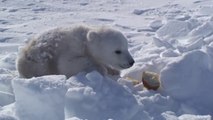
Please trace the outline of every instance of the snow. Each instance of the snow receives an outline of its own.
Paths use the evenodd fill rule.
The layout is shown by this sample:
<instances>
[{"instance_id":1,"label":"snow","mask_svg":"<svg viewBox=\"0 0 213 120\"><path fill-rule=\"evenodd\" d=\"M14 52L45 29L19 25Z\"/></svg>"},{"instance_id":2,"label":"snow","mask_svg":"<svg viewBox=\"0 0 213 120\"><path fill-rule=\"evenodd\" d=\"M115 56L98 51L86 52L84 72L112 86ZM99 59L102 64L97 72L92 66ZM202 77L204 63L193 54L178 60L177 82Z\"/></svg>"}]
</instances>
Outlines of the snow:
<instances>
[{"instance_id":1,"label":"snow","mask_svg":"<svg viewBox=\"0 0 213 120\"><path fill-rule=\"evenodd\" d=\"M58 1L54 0L1 0L0 3L0 120L82 120L86 119L91 120L188 120L211 120L213 115L213 96L211 92L213 88L213 4L212 0L138 0L62 0ZM88 73L83 72L69 78L62 75L53 75L27 79L19 78L16 68L15 63L18 51L31 37L53 27L73 25L82 23L93 25L107 25L119 30L127 36L129 45L129 49L136 62L133 67L122 71L121 78L117 76L103 76L99 73L95 71ZM136 80L141 81L143 71L157 72L160 76L161 86L157 91L147 90L142 83L135 85L131 80Z\"/></svg>"}]
</instances>

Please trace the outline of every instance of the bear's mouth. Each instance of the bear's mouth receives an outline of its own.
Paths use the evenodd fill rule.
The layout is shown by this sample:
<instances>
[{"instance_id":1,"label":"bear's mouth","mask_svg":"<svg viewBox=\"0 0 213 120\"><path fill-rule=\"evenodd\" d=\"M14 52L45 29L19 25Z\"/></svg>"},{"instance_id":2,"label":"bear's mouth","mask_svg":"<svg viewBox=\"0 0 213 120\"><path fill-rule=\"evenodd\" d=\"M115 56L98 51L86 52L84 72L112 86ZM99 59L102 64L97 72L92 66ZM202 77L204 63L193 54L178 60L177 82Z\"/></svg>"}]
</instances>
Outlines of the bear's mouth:
<instances>
[{"instance_id":1,"label":"bear's mouth","mask_svg":"<svg viewBox=\"0 0 213 120\"><path fill-rule=\"evenodd\" d=\"M126 69L132 66L126 65L120 65L118 66L122 69Z\"/></svg>"}]
</instances>

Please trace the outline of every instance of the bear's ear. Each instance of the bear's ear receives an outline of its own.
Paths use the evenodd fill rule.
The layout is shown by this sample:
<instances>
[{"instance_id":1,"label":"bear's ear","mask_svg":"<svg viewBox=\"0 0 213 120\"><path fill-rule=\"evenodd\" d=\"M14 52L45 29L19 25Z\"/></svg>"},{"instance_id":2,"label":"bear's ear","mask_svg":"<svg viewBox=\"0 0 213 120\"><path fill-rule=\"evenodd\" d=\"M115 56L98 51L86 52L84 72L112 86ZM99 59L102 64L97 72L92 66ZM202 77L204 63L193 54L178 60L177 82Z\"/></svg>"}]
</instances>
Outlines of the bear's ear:
<instances>
[{"instance_id":1,"label":"bear's ear","mask_svg":"<svg viewBox=\"0 0 213 120\"><path fill-rule=\"evenodd\" d=\"M97 32L93 31L89 31L87 35L87 38L89 42L91 42L96 41L100 39L100 37Z\"/></svg>"}]
</instances>

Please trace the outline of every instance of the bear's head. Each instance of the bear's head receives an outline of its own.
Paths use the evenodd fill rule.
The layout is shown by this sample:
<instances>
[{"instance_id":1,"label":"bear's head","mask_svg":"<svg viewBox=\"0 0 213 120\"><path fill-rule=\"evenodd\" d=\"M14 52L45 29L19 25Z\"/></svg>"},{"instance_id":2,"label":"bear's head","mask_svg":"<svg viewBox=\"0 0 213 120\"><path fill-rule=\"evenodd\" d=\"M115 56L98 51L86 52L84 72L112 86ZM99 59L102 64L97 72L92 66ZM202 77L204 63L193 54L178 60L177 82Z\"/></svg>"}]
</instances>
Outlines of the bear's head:
<instances>
[{"instance_id":1,"label":"bear's head","mask_svg":"<svg viewBox=\"0 0 213 120\"><path fill-rule=\"evenodd\" d=\"M118 70L125 69L131 67L134 63L134 61L128 50L128 45L127 40L121 32L108 28L100 28L102 29L94 30L90 30L87 35L88 42L87 45L89 54L98 62L100 63Z\"/></svg>"}]
</instances>

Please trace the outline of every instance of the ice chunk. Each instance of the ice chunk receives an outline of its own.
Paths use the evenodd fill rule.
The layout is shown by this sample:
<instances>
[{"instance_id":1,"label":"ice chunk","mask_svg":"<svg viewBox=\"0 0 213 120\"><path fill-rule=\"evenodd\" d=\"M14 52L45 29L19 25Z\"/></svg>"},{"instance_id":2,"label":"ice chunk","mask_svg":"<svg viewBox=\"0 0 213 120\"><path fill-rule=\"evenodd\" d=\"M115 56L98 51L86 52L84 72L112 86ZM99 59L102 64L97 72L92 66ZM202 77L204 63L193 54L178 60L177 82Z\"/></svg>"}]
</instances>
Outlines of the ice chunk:
<instances>
[{"instance_id":1,"label":"ice chunk","mask_svg":"<svg viewBox=\"0 0 213 120\"><path fill-rule=\"evenodd\" d=\"M204 37L204 42L207 44L211 44L209 43L213 42L213 35L210 36L205 38Z\"/></svg>"},{"instance_id":2,"label":"ice chunk","mask_svg":"<svg viewBox=\"0 0 213 120\"><path fill-rule=\"evenodd\" d=\"M178 120L178 118L175 113L171 112L172 111L169 111L165 112L161 114L164 119L162 120Z\"/></svg>"},{"instance_id":3,"label":"ice chunk","mask_svg":"<svg viewBox=\"0 0 213 120\"><path fill-rule=\"evenodd\" d=\"M174 48L171 44L166 41L160 40L159 38L153 37L153 41L155 45L159 47L163 47L163 46L167 48Z\"/></svg>"},{"instance_id":4,"label":"ice chunk","mask_svg":"<svg viewBox=\"0 0 213 120\"><path fill-rule=\"evenodd\" d=\"M191 18L192 17L187 14L183 15L179 15L175 17L175 19L183 21L187 20Z\"/></svg>"},{"instance_id":5,"label":"ice chunk","mask_svg":"<svg viewBox=\"0 0 213 120\"><path fill-rule=\"evenodd\" d=\"M4 106L14 102L15 100L15 96L14 98L12 87L11 82L13 78L13 76L4 74L1 74L0 77L0 106Z\"/></svg>"},{"instance_id":6,"label":"ice chunk","mask_svg":"<svg viewBox=\"0 0 213 120\"><path fill-rule=\"evenodd\" d=\"M133 14L138 15L140 15L144 13L146 11L144 10L138 9L134 9Z\"/></svg>"},{"instance_id":7,"label":"ice chunk","mask_svg":"<svg viewBox=\"0 0 213 120\"><path fill-rule=\"evenodd\" d=\"M80 119L76 117L72 117L72 118L65 119L68 120L82 120L84 119Z\"/></svg>"},{"instance_id":8,"label":"ice chunk","mask_svg":"<svg viewBox=\"0 0 213 120\"><path fill-rule=\"evenodd\" d=\"M201 49L204 43L203 38L192 38L191 42L188 44L184 46L177 46L177 47L180 52L184 52L191 51L198 49Z\"/></svg>"},{"instance_id":9,"label":"ice chunk","mask_svg":"<svg viewBox=\"0 0 213 120\"><path fill-rule=\"evenodd\" d=\"M163 113L162 114L162 115L164 119L165 120L211 120L211 116L209 115L195 115L185 114L178 117L177 116L175 113L168 111Z\"/></svg>"},{"instance_id":10,"label":"ice chunk","mask_svg":"<svg viewBox=\"0 0 213 120\"><path fill-rule=\"evenodd\" d=\"M179 119L177 120L212 120L210 115L194 115L186 114L184 115L180 115L182 116L178 117Z\"/></svg>"},{"instance_id":11,"label":"ice chunk","mask_svg":"<svg viewBox=\"0 0 213 120\"><path fill-rule=\"evenodd\" d=\"M0 120L19 120L14 117L9 115L4 114L0 114Z\"/></svg>"},{"instance_id":12,"label":"ice chunk","mask_svg":"<svg viewBox=\"0 0 213 120\"><path fill-rule=\"evenodd\" d=\"M113 119L116 120L128 120L136 118L134 117L141 118L147 118L147 115L142 111L140 111L141 109L136 100L134 96L121 85L120 85L115 81L107 77L104 77L97 72L92 72L84 75L80 74L75 77L71 77L68 81L70 84L69 90L66 94L66 118L68 118L77 117L82 119L101 120ZM80 83L79 85L80 82L83 86L79 87Z\"/></svg>"},{"instance_id":13,"label":"ice chunk","mask_svg":"<svg viewBox=\"0 0 213 120\"><path fill-rule=\"evenodd\" d=\"M168 49L163 52L161 54L162 57L178 57L179 55L177 52L171 49Z\"/></svg>"},{"instance_id":14,"label":"ice chunk","mask_svg":"<svg viewBox=\"0 0 213 120\"><path fill-rule=\"evenodd\" d=\"M53 76L46 76L28 79L25 79L17 78L13 80L13 86L15 95L16 103L15 101L16 113L20 120L64 120L64 102L66 90L65 83L66 77L61 75L62 76L51 75Z\"/></svg>"},{"instance_id":15,"label":"ice chunk","mask_svg":"<svg viewBox=\"0 0 213 120\"><path fill-rule=\"evenodd\" d=\"M207 22L202 25L198 27L192 31L191 32L190 34L193 36L198 36L207 37L213 34L213 24L212 26L213 23L209 22Z\"/></svg>"},{"instance_id":16,"label":"ice chunk","mask_svg":"<svg viewBox=\"0 0 213 120\"><path fill-rule=\"evenodd\" d=\"M191 30L190 29L188 22L181 21L177 21L173 20L175 21L170 21L166 24L157 30L157 33L158 37L169 38L179 37L187 35Z\"/></svg>"},{"instance_id":17,"label":"ice chunk","mask_svg":"<svg viewBox=\"0 0 213 120\"><path fill-rule=\"evenodd\" d=\"M174 98L183 101L194 109L196 109L199 113L206 114L211 114L213 110L213 96L212 94L208 94L213 88L212 83L213 85L213 71L210 69L211 63L209 55L201 51L193 51L188 53L181 58L178 59L174 62L166 66L161 72L161 81L163 90Z\"/></svg>"},{"instance_id":18,"label":"ice chunk","mask_svg":"<svg viewBox=\"0 0 213 120\"><path fill-rule=\"evenodd\" d=\"M213 6L211 5L205 5L200 7L200 12L199 10L200 14L205 15L213 15Z\"/></svg>"},{"instance_id":19,"label":"ice chunk","mask_svg":"<svg viewBox=\"0 0 213 120\"><path fill-rule=\"evenodd\" d=\"M161 20L156 20L152 21L149 25L152 29L156 30L160 28L163 24Z\"/></svg>"},{"instance_id":20,"label":"ice chunk","mask_svg":"<svg viewBox=\"0 0 213 120\"><path fill-rule=\"evenodd\" d=\"M151 116L155 116L155 118L154 120L159 120L156 117L160 117L162 112L167 111L176 111L177 108L178 110L178 105L171 97L167 96L166 97L159 94L153 94L153 92L151 96L149 96L143 97L140 102L143 104L144 104L144 108Z\"/></svg>"},{"instance_id":21,"label":"ice chunk","mask_svg":"<svg viewBox=\"0 0 213 120\"><path fill-rule=\"evenodd\" d=\"M16 57L17 57L15 53L11 53L9 54L4 57L0 59L0 66L1 68L5 68L11 70L15 70L15 63Z\"/></svg>"}]
</instances>

